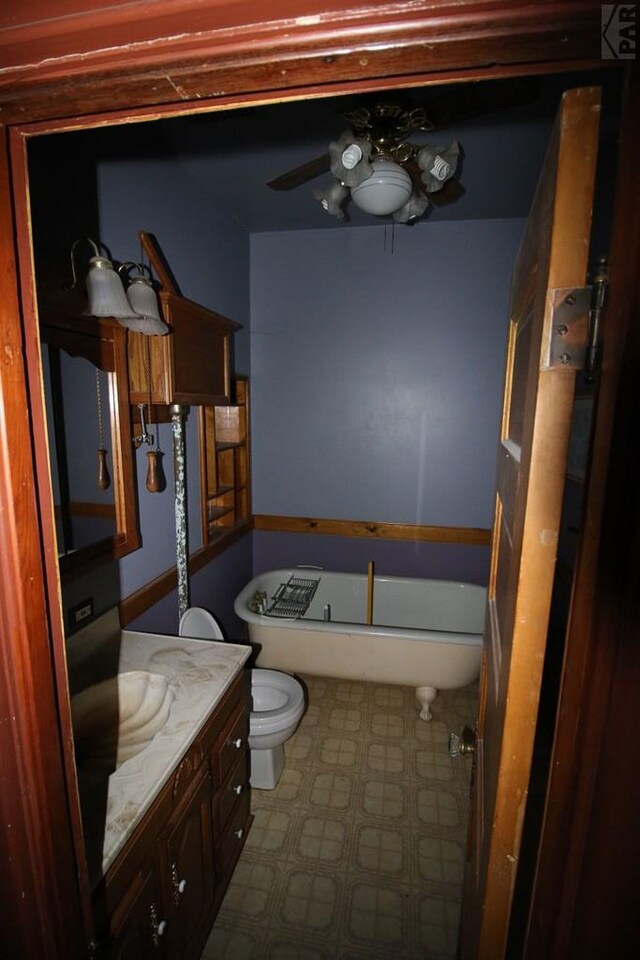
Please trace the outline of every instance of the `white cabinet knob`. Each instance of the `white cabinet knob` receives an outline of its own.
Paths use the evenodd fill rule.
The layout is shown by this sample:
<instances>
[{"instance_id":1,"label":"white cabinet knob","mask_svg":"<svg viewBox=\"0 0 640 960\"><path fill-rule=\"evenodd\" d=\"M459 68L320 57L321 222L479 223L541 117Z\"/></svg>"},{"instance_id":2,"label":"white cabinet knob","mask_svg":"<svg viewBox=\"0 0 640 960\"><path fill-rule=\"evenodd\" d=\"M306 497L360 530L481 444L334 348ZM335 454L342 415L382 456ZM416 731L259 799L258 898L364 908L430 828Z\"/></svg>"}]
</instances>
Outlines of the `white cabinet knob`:
<instances>
[{"instance_id":1,"label":"white cabinet knob","mask_svg":"<svg viewBox=\"0 0 640 960\"><path fill-rule=\"evenodd\" d=\"M243 790L243 786L242 784L238 784L233 787L232 786L232 791L237 795L241 794Z\"/></svg>"},{"instance_id":2,"label":"white cabinet knob","mask_svg":"<svg viewBox=\"0 0 640 960\"><path fill-rule=\"evenodd\" d=\"M173 888L173 895L174 901L177 905L180 900L180 896L185 892L187 885L186 879L178 880L178 871L177 864L173 863L171 867L171 876Z\"/></svg>"},{"instance_id":3,"label":"white cabinet knob","mask_svg":"<svg viewBox=\"0 0 640 960\"><path fill-rule=\"evenodd\" d=\"M237 750L241 749L243 745L243 741L242 738L238 738L233 741L233 745Z\"/></svg>"},{"instance_id":4,"label":"white cabinet knob","mask_svg":"<svg viewBox=\"0 0 640 960\"><path fill-rule=\"evenodd\" d=\"M160 944L160 939L165 933L167 926L167 920L162 920L158 922L157 917L157 910L156 905L153 901L150 906L151 934L152 941L154 948L159 948Z\"/></svg>"},{"instance_id":5,"label":"white cabinet knob","mask_svg":"<svg viewBox=\"0 0 640 960\"><path fill-rule=\"evenodd\" d=\"M239 839L243 838L244 832L243 828L240 828L234 831L234 835Z\"/></svg>"}]
</instances>

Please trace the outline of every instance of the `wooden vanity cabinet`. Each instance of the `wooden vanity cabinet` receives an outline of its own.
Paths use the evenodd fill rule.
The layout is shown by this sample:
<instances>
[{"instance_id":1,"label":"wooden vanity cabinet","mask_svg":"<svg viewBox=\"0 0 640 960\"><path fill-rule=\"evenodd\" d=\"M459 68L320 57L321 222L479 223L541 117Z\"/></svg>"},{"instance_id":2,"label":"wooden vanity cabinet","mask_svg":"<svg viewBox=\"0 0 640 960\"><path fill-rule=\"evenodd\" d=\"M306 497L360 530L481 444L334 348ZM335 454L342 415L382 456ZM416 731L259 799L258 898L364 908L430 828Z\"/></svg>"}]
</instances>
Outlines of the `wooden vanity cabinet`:
<instances>
[{"instance_id":1,"label":"wooden vanity cabinet","mask_svg":"<svg viewBox=\"0 0 640 960\"><path fill-rule=\"evenodd\" d=\"M103 931L107 957L119 960L150 957L174 960L198 960L229 883L250 826L248 728L248 677L244 671L235 681L162 788L152 806L93 894L97 929Z\"/></svg>"}]
</instances>

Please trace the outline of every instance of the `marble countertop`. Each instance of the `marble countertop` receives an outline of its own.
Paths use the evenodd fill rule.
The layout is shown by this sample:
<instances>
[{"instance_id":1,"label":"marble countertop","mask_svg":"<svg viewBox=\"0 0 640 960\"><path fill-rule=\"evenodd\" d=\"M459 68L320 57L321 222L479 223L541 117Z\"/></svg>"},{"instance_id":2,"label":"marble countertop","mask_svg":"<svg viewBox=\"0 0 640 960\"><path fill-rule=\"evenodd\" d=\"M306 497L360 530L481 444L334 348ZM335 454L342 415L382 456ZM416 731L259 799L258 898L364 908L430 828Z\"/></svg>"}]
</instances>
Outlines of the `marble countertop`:
<instances>
[{"instance_id":1,"label":"marble countertop","mask_svg":"<svg viewBox=\"0 0 640 960\"><path fill-rule=\"evenodd\" d=\"M204 721L220 700L251 654L250 646L225 642L205 641L116 629L112 622L109 630L71 637L73 644L68 646L68 659L72 688L84 687L100 678L119 672L142 670L164 675L174 697L166 724L140 753L124 762L107 778L94 770L78 770L85 837L90 874L94 880L105 873L197 735Z\"/></svg>"}]
</instances>

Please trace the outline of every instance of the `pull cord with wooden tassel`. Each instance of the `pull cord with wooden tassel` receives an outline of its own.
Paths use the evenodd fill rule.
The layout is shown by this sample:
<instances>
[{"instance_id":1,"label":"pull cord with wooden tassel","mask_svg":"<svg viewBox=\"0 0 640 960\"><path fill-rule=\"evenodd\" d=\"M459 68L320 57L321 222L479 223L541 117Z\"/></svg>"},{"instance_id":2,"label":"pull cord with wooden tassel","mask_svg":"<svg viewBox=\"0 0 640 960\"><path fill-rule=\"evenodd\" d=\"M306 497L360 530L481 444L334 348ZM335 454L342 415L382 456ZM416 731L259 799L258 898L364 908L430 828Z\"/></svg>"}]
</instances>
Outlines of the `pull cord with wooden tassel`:
<instances>
[{"instance_id":1,"label":"pull cord with wooden tassel","mask_svg":"<svg viewBox=\"0 0 640 960\"><path fill-rule=\"evenodd\" d=\"M156 432L155 449L148 450L146 454L148 463L146 481L146 487L149 492L161 492L166 487L166 481L162 469L161 461L162 455L159 449L159 425L156 423ZM151 419L152 400L150 348L149 337L145 337L148 397L147 409L149 422ZM149 446L153 447L154 441L154 436L150 434L145 437Z\"/></svg>"},{"instance_id":2,"label":"pull cord with wooden tassel","mask_svg":"<svg viewBox=\"0 0 640 960\"><path fill-rule=\"evenodd\" d=\"M111 480L106 461L107 453L104 442L104 438L101 391L100 370L96 368L95 375L97 407L98 444L97 456L98 460L97 484L100 490L105 490L109 488L111 484Z\"/></svg>"}]
</instances>

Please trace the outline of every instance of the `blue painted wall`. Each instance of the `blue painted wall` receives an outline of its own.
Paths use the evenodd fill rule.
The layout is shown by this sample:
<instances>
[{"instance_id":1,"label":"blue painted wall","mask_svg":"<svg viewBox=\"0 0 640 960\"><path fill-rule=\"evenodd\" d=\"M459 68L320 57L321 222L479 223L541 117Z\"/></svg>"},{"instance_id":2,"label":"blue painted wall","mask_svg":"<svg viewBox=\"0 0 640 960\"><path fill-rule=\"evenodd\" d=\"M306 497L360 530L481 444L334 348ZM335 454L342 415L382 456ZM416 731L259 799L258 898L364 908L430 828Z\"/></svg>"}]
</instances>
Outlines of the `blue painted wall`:
<instances>
[{"instance_id":1,"label":"blue painted wall","mask_svg":"<svg viewBox=\"0 0 640 960\"><path fill-rule=\"evenodd\" d=\"M190 580L190 598L192 606L202 606L214 612L228 639L244 639L244 623L237 618L233 610L233 600L250 579L252 567L252 535L247 535L233 545L206 567L196 573ZM173 591L154 606L128 625L127 629L144 631L178 633L178 606L177 591Z\"/></svg>"},{"instance_id":2,"label":"blue painted wall","mask_svg":"<svg viewBox=\"0 0 640 960\"><path fill-rule=\"evenodd\" d=\"M258 234L251 239L251 331L253 512L436 525L491 526L496 448L500 413L510 274L523 227L523 220L431 223L396 229L393 250L383 227Z\"/></svg>"},{"instance_id":3,"label":"blue painted wall","mask_svg":"<svg viewBox=\"0 0 640 960\"><path fill-rule=\"evenodd\" d=\"M275 534L264 531L255 531L253 546L253 561L254 575L273 569L293 567L300 565L316 565L328 570L366 573L368 560L374 560L376 574L439 579L459 580L486 585L488 578L489 551L487 547L454 544L424 543L298 534Z\"/></svg>"},{"instance_id":4,"label":"blue painted wall","mask_svg":"<svg viewBox=\"0 0 640 960\"><path fill-rule=\"evenodd\" d=\"M249 237L237 224L216 214L203 200L202 191L184 173L176 159L127 158L103 158L96 164L101 238L119 261L140 259L138 232L141 228L155 235L184 295L231 318L243 326L235 337L234 372L249 373ZM146 446L135 453L142 548L119 561L120 596L127 596L175 564L174 488L171 425L162 424L152 427L159 435L167 486L163 492L150 494L145 485L147 467ZM245 546L210 565L205 576L196 575L191 582L191 602L214 609L231 632L237 628L227 598L239 583L246 582L251 573L251 538L247 537ZM187 462L188 539L190 552L202 546L197 408L192 408L186 422ZM174 592L131 624L139 630L177 630L177 598Z\"/></svg>"},{"instance_id":5,"label":"blue painted wall","mask_svg":"<svg viewBox=\"0 0 640 960\"><path fill-rule=\"evenodd\" d=\"M251 239L251 341L253 509L255 513L452 526L491 527L506 337L510 275L524 225L523 219L428 223L392 231L381 227L258 234ZM487 548L362 541L263 532L254 536L254 569L312 562L337 569L362 569L368 559L376 559L385 572L486 581L488 565Z\"/></svg>"}]
</instances>

